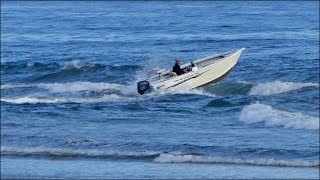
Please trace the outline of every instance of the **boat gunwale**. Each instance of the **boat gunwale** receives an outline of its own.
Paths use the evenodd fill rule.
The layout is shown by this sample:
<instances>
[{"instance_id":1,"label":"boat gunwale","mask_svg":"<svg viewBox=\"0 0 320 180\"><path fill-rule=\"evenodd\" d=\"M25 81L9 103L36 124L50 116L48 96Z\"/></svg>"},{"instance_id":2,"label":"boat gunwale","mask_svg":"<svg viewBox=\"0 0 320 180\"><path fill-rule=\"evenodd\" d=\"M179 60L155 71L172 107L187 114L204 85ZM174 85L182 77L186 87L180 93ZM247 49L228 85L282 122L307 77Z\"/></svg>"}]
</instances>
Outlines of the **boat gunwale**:
<instances>
[{"instance_id":1,"label":"boat gunwale","mask_svg":"<svg viewBox=\"0 0 320 180\"><path fill-rule=\"evenodd\" d=\"M217 64L225 61L237 54L242 52L245 48L241 48L241 49L231 51L218 54L213 55L198 59L192 62L197 63L207 60L212 59L214 59L213 58L225 55L230 55L225 57L219 59L215 62L206 66L200 68L204 71L200 73L203 73L209 70L206 69L211 69L212 67L213 66ZM162 83L169 80L178 79L178 78L182 79L186 77L188 76L186 75L190 75L190 73L186 73L179 76L175 76L166 78L160 78L160 79L150 83L155 84L161 85L161 83ZM163 76L167 75L172 71L170 70L166 70L169 72L166 72ZM184 68L188 66L187 63L182 66ZM189 77L192 78L192 76L196 75L196 73L194 73ZM202 69L206 68L205 69L205 70Z\"/></svg>"}]
</instances>

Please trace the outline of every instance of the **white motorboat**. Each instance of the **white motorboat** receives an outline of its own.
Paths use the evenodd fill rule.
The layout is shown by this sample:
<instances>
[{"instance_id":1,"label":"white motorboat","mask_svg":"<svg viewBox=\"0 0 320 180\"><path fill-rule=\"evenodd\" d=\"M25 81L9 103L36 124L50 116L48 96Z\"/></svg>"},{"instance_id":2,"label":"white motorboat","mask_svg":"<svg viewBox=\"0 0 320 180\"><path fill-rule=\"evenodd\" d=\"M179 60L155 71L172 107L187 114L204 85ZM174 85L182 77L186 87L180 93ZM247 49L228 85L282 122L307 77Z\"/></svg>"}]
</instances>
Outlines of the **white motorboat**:
<instances>
[{"instance_id":1,"label":"white motorboat","mask_svg":"<svg viewBox=\"0 0 320 180\"><path fill-rule=\"evenodd\" d=\"M147 79L139 82L137 84L138 93L142 95L147 92L154 91L170 89L184 90L187 89L187 90L202 86L210 83L214 83L220 81L229 74L232 69L236 64L242 52L246 48L241 48L241 49L233 51L213 55L203 58L198 59L185 64L181 66L181 69L187 68L189 71L179 76L171 70L162 69L156 68L154 69L155 73Z\"/></svg>"}]
</instances>

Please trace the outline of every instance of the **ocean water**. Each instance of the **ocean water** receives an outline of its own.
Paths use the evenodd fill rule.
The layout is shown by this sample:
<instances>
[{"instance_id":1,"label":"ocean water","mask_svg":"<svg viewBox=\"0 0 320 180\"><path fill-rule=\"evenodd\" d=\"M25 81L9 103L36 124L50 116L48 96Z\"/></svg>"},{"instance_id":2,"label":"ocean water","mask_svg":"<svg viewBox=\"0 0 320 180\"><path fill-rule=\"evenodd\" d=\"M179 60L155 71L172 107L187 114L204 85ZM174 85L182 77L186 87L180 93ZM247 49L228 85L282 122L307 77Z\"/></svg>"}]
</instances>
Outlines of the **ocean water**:
<instances>
[{"instance_id":1,"label":"ocean water","mask_svg":"<svg viewBox=\"0 0 320 180\"><path fill-rule=\"evenodd\" d=\"M212 1L196 2L192 1L112 2L91 1L35 2L22 1L13 2L1 1L1 178L135 178L139 179L148 178L247 178L296 178L319 179L319 2L254 2ZM186 62L209 55L242 48L246 48L232 72L223 81L192 90L156 92L141 96L136 91L136 82L146 77L149 70L156 67L171 68L176 57Z\"/></svg>"}]
</instances>

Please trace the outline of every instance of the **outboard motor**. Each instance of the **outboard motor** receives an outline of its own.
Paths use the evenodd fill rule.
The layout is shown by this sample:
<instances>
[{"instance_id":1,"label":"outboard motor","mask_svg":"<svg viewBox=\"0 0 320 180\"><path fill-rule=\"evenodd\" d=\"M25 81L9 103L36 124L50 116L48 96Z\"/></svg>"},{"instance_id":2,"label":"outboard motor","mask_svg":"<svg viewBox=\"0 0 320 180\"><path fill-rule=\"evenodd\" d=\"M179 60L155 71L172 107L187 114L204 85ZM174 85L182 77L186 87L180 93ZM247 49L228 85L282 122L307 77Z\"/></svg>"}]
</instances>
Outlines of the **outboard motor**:
<instances>
[{"instance_id":1,"label":"outboard motor","mask_svg":"<svg viewBox=\"0 0 320 180\"><path fill-rule=\"evenodd\" d=\"M147 91L150 89L150 85L148 81L141 81L137 83L137 89L139 94L142 95Z\"/></svg>"},{"instance_id":2,"label":"outboard motor","mask_svg":"<svg viewBox=\"0 0 320 180\"><path fill-rule=\"evenodd\" d=\"M191 65L190 67L190 71L197 71L197 68L193 61L190 61Z\"/></svg>"},{"instance_id":3,"label":"outboard motor","mask_svg":"<svg viewBox=\"0 0 320 180\"><path fill-rule=\"evenodd\" d=\"M195 67L195 65L193 61L190 61L192 67Z\"/></svg>"}]
</instances>

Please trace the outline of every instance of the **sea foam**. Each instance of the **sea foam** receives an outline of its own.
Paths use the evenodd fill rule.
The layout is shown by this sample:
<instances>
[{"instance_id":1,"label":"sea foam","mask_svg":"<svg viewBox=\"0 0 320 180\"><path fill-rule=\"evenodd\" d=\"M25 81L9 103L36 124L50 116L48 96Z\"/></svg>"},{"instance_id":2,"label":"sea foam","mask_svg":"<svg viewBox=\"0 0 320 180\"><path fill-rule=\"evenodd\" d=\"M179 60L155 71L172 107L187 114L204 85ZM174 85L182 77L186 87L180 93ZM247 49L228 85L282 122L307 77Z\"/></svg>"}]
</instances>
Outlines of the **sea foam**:
<instances>
[{"instance_id":1,"label":"sea foam","mask_svg":"<svg viewBox=\"0 0 320 180\"><path fill-rule=\"evenodd\" d=\"M24 148L14 147L1 146L1 154L22 155L31 155L48 156L53 155L58 156L56 155L65 156L72 156L93 157L102 157L100 158L107 157L139 157L154 156L160 154L157 152L152 151L130 152L121 151L103 150L79 149L56 148L42 147L29 147Z\"/></svg>"},{"instance_id":2,"label":"sea foam","mask_svg":"<svg viewBox=\"0 0 320 180\"><path fill-rule=\"evenodd\" d=\"M60 148L38 147L24 147L26 148L15 147L1 146L1 155L11 155L26 156L30 155L35 156L50 156L73 157L96 158L140 158L144 159L146 158L151 159L157 163L212 163L235 164L242 164L262 166L277 166L300 167L319 167L319 161L297 160L286 160L264 159L245 159L233 157L206 156L202 155L193 155L177 153L163 153L155 151L143 151L137 152L105 150L80 149Z\"/></svg>"},{"instance_id":3,"label":"sea foam","mask_svg":"<svg viewBox=\"0 0 320 180\"><path fill-rule=\"evenodd\" d=\"M100 82L98 82L74 81L76 82L56 83L49 83L27 84L3 84L1 85L1 89L6 89L23 88L34 87L46 90L53 93L78 92L81 91L91 91L114 90L118 90L125 96L136 96L139 94L138 93L136 89L136 82L128 85L118 84L114 83ZM193 94L209 96L214 97L214 95L204 91L204 90L200 89L182 90L176 90L167 89L169 90L158 91L154 93L157 94Z\"/></svg>"},{"instance_id":4,"label":"sea foam","mask_svg":"<svg viewBox=\"0 0 320 180\"><path fill-rule=\"evenodd\" d=\"M251 95L264 95L266 96L271 95L284 93L296 90L307 87L319 87L319 84L317 83L300 83L288 82L274 81L276 82L272 82L260 83L252 88L250 92L248 93Z\"/></svg>"},{"instance_id":5,"label":"sea foam","mask_svg":"<svg viewBox=\"0 0 320 180\"><path fill-rule=\"evenodd\" d=\"M1 89L6 89L17 88L32 87L36 85L24 84L1 84Z\"/></svg>"},{"instance_id":6,"label":"sea foam","mask_svg":"<svg viewBox=\"0 0 320 180\"><path fill-rule=\"evenodd\" d=\"M109 94L101 97L95 98L78 98L58 97L48 97L44 98L36 97L31 97L11 98L1 98L1 101L18 104L23 104L28 103L32 104L41 103L91 103L106 102L120 99L124 97L116 94Z\"/></svg>"},{"instance_id":7,"label":"sea foam","mask_svg":"<svg viewBox=\"0 0 320 180\"><path fill-rule=\"evenodd\" d=\"M276 109L269 105L268 105L257 103L246 106L246 107L243 108L240 114L239 120L244 122L247 123L254 123L263 122L268 126L281 126L287 128L300 129L315 130L319 130L319 117L315 117L303 114L300 112L289 112L281 110Z\"/></svg>"},{"instance_id":8,"label":"sea foam","mask_svg":"<svg viewBox=\"0 0 320 180\"><path fill-rule=\"evenodd\" d=\"M93 65L90 65L82 63L80 60L71 60L73 61L62 63L64 64L60 64L62 67L62 69L70 69L74 68L79 69L85 66L89 66L93 67Z\"/></svg>"},{"instance_id":9,"label":"sea foam","mask_svg":"<svg viewBox=\"0 0 320 180\"><path fill-rule=\"evenodd\" d=\"M51 92L58 93L68 92L87 91L95 91L111 89L121 89L125 87L125 85L111 83L107 83L103 82L99 83L88 82L76 81L77 82L57 83L48 83L28 84L9 84L1 85L1 89L19 88L32 87L36 87L47 90Z\"/></svg>"},{"instance_id":10,"label":"sea foam","mask_svg":"<svg viewBox=\"0 0 320 180\"><path fill-rule=\"evenodd\" d=\"M129 85L125 85L113 83L100 82L100 83L76 81L77 82L55 83L49 83L27 84L7 84L1 85L1 89L27 88L38 88L47 91L48 93L45 92L41 97L37 97L31 94L23 97L1 97L1 101L12 103L20 104L29 103L35 104L36 103L91 103L104 102L116 100L125 98L126 99L134 97L140 97L136 89L136 82ZM200 89L195 89L191 90L170 90L158 91L145 95L144 99L149 97L162 96L170 94L193 94L209 96L215 96ZM93 91L98 92L107 93L100 97L66 97L65 95L56 97L56 96L49 93L74 93L76 96L76 92L80 92L82 91ZM109 92L103 92L107 90L112 90Z\"/></svg>"},{"instance_id":11,"label":"sea foam","mask_svg":"<svg viewBox=\"0 0 320 180\"><path fill-rule=\"evenodd\" d=\"M217 163L238 164L246 164L250 165L267 166L278 166L299 167L315 167L319 166L319 161L315 161L295 160L286 160L264 159L246 159L230 157L214 157L210 156L190 155L177 155L166 153L164 153L154 159L154 162L163 163Z\"/></svg>"}]
</instances>

